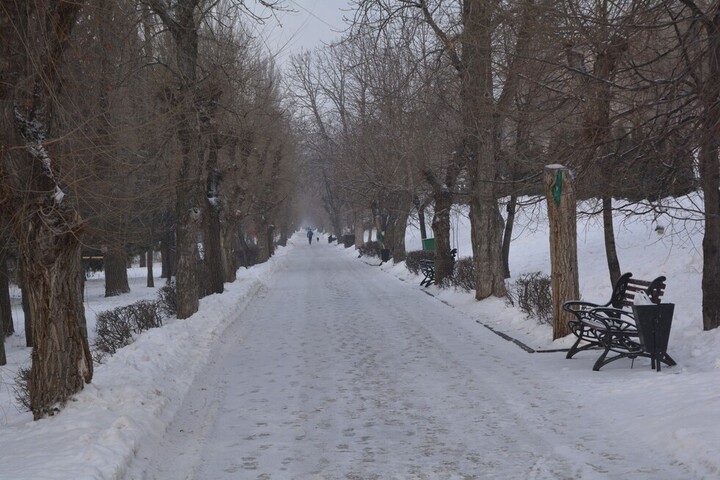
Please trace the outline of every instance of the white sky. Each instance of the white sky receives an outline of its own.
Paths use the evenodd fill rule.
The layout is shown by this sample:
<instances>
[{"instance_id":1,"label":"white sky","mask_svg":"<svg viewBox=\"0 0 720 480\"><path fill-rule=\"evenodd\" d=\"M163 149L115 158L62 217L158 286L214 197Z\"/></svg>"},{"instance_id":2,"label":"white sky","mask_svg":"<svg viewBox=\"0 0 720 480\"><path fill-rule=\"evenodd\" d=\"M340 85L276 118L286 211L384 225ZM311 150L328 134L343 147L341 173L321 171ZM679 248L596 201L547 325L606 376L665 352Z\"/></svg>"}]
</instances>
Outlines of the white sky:
<instances>
[{"instance_id":1,"label":"white sky","mask_svg":"<svg viewBox=\"0 0 720 480\"><path fill-rule=\"evenodd\" d=\"M289 11L276 12L275 18L268 18L263 25L258 26L258 32L270 52L277 54L278 65L282 65L291 55L299 53L302 49L311 49L338 39L346 26L343 20L343 16L351 16L348 0L286 0L285 5Z\"/></svg>"}]
</instances>

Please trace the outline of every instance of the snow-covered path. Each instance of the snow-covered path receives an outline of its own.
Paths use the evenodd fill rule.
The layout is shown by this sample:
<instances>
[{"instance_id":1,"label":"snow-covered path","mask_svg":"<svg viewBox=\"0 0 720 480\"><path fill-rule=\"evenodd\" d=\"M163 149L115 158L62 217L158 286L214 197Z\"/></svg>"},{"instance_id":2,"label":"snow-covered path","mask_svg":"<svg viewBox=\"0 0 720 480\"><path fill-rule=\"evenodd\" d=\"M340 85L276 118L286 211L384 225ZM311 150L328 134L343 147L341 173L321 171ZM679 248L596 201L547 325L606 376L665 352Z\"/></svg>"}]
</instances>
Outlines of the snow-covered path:
<instances>
[{"instance_id":1,"label":"snow-covered path","mask_svg":"<svg viewBox=\"0 0 720 480\"><path fill-rule=\"evenodd\" d=\"M378 280L377 269L349 258L327 244L297 245L288 255L286 267L275 274L272 285L258 295L222 337L212 361L198 377L169 429L158 440L144 443L126 477L130 479L481 479L626 479L693 478L686 466L656 452L614 423L602 409L581 408L594 394L580 400L556 378L563 373L548 368L546 356L528 354L412 285L398 281Z\"/></svg>"}]
</instances>

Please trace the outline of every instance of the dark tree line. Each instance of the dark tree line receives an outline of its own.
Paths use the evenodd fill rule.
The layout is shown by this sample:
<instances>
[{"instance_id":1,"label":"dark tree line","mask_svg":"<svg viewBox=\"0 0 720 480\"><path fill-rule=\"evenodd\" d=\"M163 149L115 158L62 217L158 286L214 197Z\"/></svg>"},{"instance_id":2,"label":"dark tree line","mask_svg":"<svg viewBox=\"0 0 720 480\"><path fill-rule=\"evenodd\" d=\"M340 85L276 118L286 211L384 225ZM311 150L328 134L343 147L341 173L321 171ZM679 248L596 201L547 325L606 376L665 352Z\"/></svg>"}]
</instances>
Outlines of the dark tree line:
<instances>
[{"instance_id":1,"label":"dark tree line","mask_svg":"<svg viewBox=\"0 0 720 480\"><path fill-rule=\"evenodd\" d=\"M10 280L22 287L28 346L32 346L32 366L29 385L31 407L35 418L49 415L92 379L93 366L89 350L83 303L83 254L103 258L107 297L128 292L127 268L130 257L139 255L148 260L148 284L152 284L152 251L162 251L163 276L177 285L179 318L187 318L197 310L199 296L223 291L223 283L234 280L238 266L266 260L293 223L293 137L279 90L279 73L246 31L246 22L263 21L243 1L168 0L122 1L9 0L0 6L0 243L0 313L7 334L13 321L5 298ZM269 9L280 8L280 2L258 1ZM7 257L13 268L6 274Z\"/></svg>"}]
</instances>

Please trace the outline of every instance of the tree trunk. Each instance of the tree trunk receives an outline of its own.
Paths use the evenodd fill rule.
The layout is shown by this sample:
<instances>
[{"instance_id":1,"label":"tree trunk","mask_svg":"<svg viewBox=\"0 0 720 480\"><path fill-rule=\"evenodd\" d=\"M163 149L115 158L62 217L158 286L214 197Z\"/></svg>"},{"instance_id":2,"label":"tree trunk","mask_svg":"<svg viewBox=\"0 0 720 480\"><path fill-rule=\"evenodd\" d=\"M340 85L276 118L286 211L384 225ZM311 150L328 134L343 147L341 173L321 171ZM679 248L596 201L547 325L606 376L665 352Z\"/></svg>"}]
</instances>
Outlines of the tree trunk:
<instances>
[{"instance_id":1,"label":"tree trunk","mask_svg":"<svg viewBox=\"0 0 720 480\"><path fill-rule=\"evenodd\" d=\"M130 292L127 273L127 253L123 246L114 246L109 248L104 255L105 289L105 297L111 297Z\"/></svg>"},{"instance_id":2,"label":"tree trunk","mask_svg":"<svg viewBox=\"0 0 720 480\"><path fill-rule=\"evenodd\" d=\"M510 198L507 207L507 218L503 235L502 248L502 263L505 279L510 278L511 275L509 267L509 256L512 237L512 233L514 225L515 213L517 206L517 197L514 193Z\"/></svg>"},{"instance_id":3,"label":"tree trunk","mask_svg":"<svg viewBox=\"0 0 720 480\"><path fill-rule=\"evenodd\" d=\"M418 218L421 237L421 241L427 239L426 223L425 218L425 211L430 202L430 198L421 204L418 208Z\"/></svg>"},{"instance_id":4,"label":"tree trunk","mask_svg":"<svg viewBox=\"0 0 720 480\"><path fill-rule=\"evenodd\" d=\"M83 270L80 261L80 243L76 230L68 228L59 233L54 225L80 225L80 218L74 210L69 210L63 216L58 208L53 216L60 217L53 220L48 218L48 213L39 208L24 215L26 223L18 230L18 244L27 289L29 309L31 314L33 343L32 364L29 386L31 408L35 419L54 414L57 408L92 380L93 369L86 329L82 285Z\"/></svg>"},{"instance_id":5,"label":"tree trunk","mask_svg":"<svg viewBox=\"0 0 720 480\"><path fill-rule=\"evenodd\" d=\"M139 256L139 268L145 268L147 267L146 262L146 252L142 252ZM130 265L128 268L129 268L132 266Z\"/></svg>"},{"instance_id":6,"label":"tree trunk","mask_svg":"<svg viewBox=\"0 0 720 480\"><path fill-rule=\"evenodd\" d=\"M463 5L463 28L462 55L465 68L461 73L461 88L462 116L464 135L464 153L467 157L472 189L470 201L470 216L476 291L475 296L479 300L492 296L504 296L506 292L502 264L502 242L503 222L499 211L495 186L497 171L495 151L495 109L493 104L492 49L491 45L493 2L488 0L466 0Z\"/></svg>"},{"instance_id":7,"label":"tree trunk","mask_svg":"<svg viewBox=\"0 0 720 480\"><path fill-rule=\"evenodd\" d=\"M24 323L26 347L30 348L33 347L32 326L32 314L30 310L30 306L28 296L28 289L26 286L25 276L22 267L22 261L18 261L18 275L20 284L22 309L23 309ZM18 251L18 256L21 254Z\"/></svg>"},{"instance_id":8,"label":"tree trunk","mask_svg":"<svg viewBox=\"0 0 720 480\"><path fill-rule=\"evenodd\" d=\"M274 243L275 235L275 224L269 224L267 228L267 237L269 257L270 259L274 255L275 251L275 241ZM315 240L317 242L318 237L316 233Z\"/></svg>"},{"instance_id":9,"label":"tree trunk","mask_svg":"<svg viewBox=\"0 0 720 480\"><path fill-rule=\"evenodd\" d=\"M151 248L146 251L146 257L147 279L147 288L153 288L154 286L153 259L153 249Z\"/></svg>"},{"instance_id":10,"label":"tree trunk","mask_svg":"<svg viewBox=\"0 0 720 480\"><path fill-rule=\"evenodd\" d=\"M550 165L545 168L545 185L550 232L551 282L553 317L553 339L564 337L570 333L568 321L574 319L573 315L562 309L563 302L579 299L576 217L576 207L574 187L571 177L566 169L559 165Z\"/></svg>"},{"instance_id":11,"label":"tree trunk","mask_svg":"<svg viewBox=\"0 0 720 480\"><path fill-rule=\"evenodd\" d=\"M263 263L267 261L270 257L270 251L268 241L268 227L267 222L264 218L260 218L256 223L257 231L258 263Z\"/></svg>"},{"instance_id":12,"label":"tree trunk","mask_svg":"<svg viewBox=\"0 0 720 480\"><path fill-rule=\"evenodd\" d=\"M394 239L392 251L393 263L398 263L403 261L407 258L407 253L405 243L405 237L408 219L410 213L409 209L405 211L399 211L396 216L394 222Z\"/></svg>"},{"instance_id":13,"label":"tree trunk","mask_svg":"<svg viewBox=\"0 0 720 480\"><path fill-rule=\"evenodd\" d=\"M720 96L720 15L715 14L706 26L709 42L709 70L706 77L701 95L703 110L703 117L699 158L700 180L704 195L704 207L705 229L703 241L702 305L703 315L703 330L711 330L720 326L720 190L719 140L717 134L717 127L720 123L720 105L717 100Z\"/></svg>"},{"instance_id":14,"label":"tree trunk","mask_svg":"<svg viewBox=\"0 0 720 480\"><path fill-rule=\"evenodd\" d=\"M152 1L147 3L159 17L174 39L176 65L180 80L176 101L179 111L176 122L177 136L180 147L180 166L177 173L176 196L176 247L177 263L176 267L177 319L184 319L195 313L199 308L197 270L197 249L198 235L201 224L200 187L201 170L203 163L203 155L196 90L197 84L199 14L197 0L179 0L171 7L163 2Z\"/></svg>"},{"instance_id":15,"label":"tree trunk","mask_svg":"<svg viewBox=\"0 0 720 480\"><path fill-rule=\"evenodd\" d=\"M161 260L161 278L166 278L169 282L175 274L174 231L168 230L161 238L160 244Z\"/></svg>"},{"instance_id":16,"label":"tree trunk","mask_svg":"<svg viewBox=\"0 0 720 480\"><path fill-rule=\"evenodd\" d=\"M221 234L220 211L209 204L207 210L207 219L205 233L205 242L204 247L205 259L209 272L209 284L208 288L210 293L223 293L224 289L224 269L222 259L222 249Z\"/></svg>"},{"instance_id":17,"label":"tree trunk","mask_svg":"<svg viewBox=\"0 0 720 480\"><path fill-rule=\"evenodd\" d=\"M206 193L207 197L206 210L205 240L204 245L205 260L208 270L209 278L208 293L224 293L224 273L222 260L221 231L221 204L219 196L220 184L220 175L218 171L218 154L219 146L216 136L212 136L209 145L207 164L207 182Z\"/></svg>"},{"instance_id":18,"label":"tree trunk","mask_svg":"<svg viewBox=\"0 0 720 480\"><path fill-rule=\"evenodd\" d=\"M14 334L14 326L13 322L9 291L9 281L7 263L7 259L5 254L6 248L0 246L0 332L4 333L0 337L0 365L6 365L7 361L4 342L6 337Z\"/></svg>"},{"instance_id":19,"label":"tree trunk","mask_svg":"<svg viewBox=\"0 0 720 480\"><path fill-rule=\"evenodd\" d=\"M176 285L177 297L177 319L183 319L188 318L198 310L199 306L198 294L199 290L197 266L197 248L198 226L200 222L200 212L195 202L187 192L181 192L182 189L178 186L177 193L177 213L178 219L176 235L177 241L176 245L177 259Z\"/></svg>"},{"instance_id":20,"label":"tree trunk","mask_svg":"<svg viewBox=\"0 0 720 480\"><path fill-rule=\"evenodd\" d=\"M603 214L604 239L607 261L611 283L609 284L614 285L621 275L621 270L617 253L614 232L612 209L612 198L605 196L602 198Z\"/></svg>"},{"instance_id":21,"label":"tree trunk","mask_svg":"<svg viewBox=\"0 0 720 480\"><path fill-rule=\"evenodd\" d=\"M83 272L80 260L80 239L82 222L76 206L67 199L59 180L56 159L51 155L54 108L62 88L60 68L83 2L49 1L41 5L34 2L3 3L5 13L18 28L17 34L3 35L3 53L13 50L17 54L10 57L0 56L3 67L16 72L23 81L14 86L12 100L4 96L8 89L0 87L0 118L14 118L13 138L7 138L0 149L3 173L0 177L0 201L11 205L0 205L0 211L10 207L14 213L12 224L17 243L29 315L32 320L32 367L28 384L31 409L35 419L51 414L92 379L93 368L86 331L82 284Z\"/></svg>"},{"instance_id":22,"label":"tree trunk","mask_svg":"<svg viewBox=\"0 0 720 480\"><path fill-rule=\"evenodd\" d=\"M280 237L278 241L278 245L285 247L287 245L288 235L288 226L286 222L283 222L280 229Z\"/></svg>"},{"instance_id":23,"label":"tree trunk","mask_svg":"<svg viewBox=\"0 0 720 480\"><path fill-rule=\"evenodd\" d=\"M450 229L450 216L453 199L452 193L446 189L433 191L434 205L434 213L432 223L433 234L435 241L435 283L438 285L443 285L446 279L452 275L453 264L453 260L451 256Z\"/></svg>"},{"instance_id":24,"label":"tree trunk","mask_svg":"<svg viewBox=\"0 0 720 480\"><path fill-rule=\"evenodd\" d=\"M9 274L7 263L7 255L8 249L6 245L0 248L0 328L3 328L5 337L13 335L15 332L11 306Z\"/></svg>"},{"instance_id":25,"label":"tree trunk","mask_svg":"<svg viewBox=\"0 0 720 480\"><path fill-rule=\"evenodd\" d=\"M362 213L356 210L355 215L354 229L355 239L355 249L357 249L363 244L364 236L364 224L363 220Z\"/></svg>"},{"instance_id":26,"label":"tree trunk","mask_svg":"<svg viewBox=\"0 0 720 480\"><path fill-rule=\"evenodd\" d=\"M236 274L238 266L235 251L235 233L238 227L227 220L224 226L221 224L222 229L221 242L222 259L224 276L224 281L230 283L234 282L237 279Z\"/></svg>"}]
</instances>

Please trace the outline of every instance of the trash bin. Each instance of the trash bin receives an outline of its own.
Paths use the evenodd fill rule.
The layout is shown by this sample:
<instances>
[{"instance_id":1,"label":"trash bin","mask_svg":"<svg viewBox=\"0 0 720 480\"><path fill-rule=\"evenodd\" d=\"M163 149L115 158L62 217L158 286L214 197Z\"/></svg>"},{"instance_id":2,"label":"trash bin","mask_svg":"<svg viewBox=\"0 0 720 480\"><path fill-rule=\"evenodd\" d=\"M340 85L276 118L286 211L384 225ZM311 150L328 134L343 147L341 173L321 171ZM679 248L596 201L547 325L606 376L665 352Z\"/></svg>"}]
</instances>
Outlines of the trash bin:
<instances>
[{"instance_id":1,"label":"trash bin","mask_svg":"<svg viewBox=\"0 0 720 480\"><path fill-rule=\"evenodd\" d=\"M345 248L349 248L355 244L355 235L353 234L347 234L343 235L343 243Z\"/></svg>"},{"instance_id":2,"label":"trash bin","mask_svg":"<svg viewBox=\"0 0 720 480\"><path fill-rule=\"evenodd\" d=\"M381 259L383 263L389 261L391 257L390 250L391 249L381 249Z\"/></svg>"},{"instance_id":3,"label":"trash bin","mask_svg":"<svg viewBox=\"0 0 720 480\"><path fill-rule=\"evenodd\" d=\"M665 359L670 360L671 364L675 363L667 355L667 351L674 310L674 304L670 303L662 303L664 304L642 305L633 305L632 307L635 318L640 343L643 351L649 354L651 359L651 368L661 371L661 359Z\"/></svg>"},{"instance_id":4,"label":"trash bin","mask_svg":"<svg viewBox=\"0 0 720 480\"><path fill-rule=\"evenodd\" d=\"M433 238L425 238L427 239L422 239L422 250L429 251L435 251L435 239Z\"/></svg>"}]
</instances>

